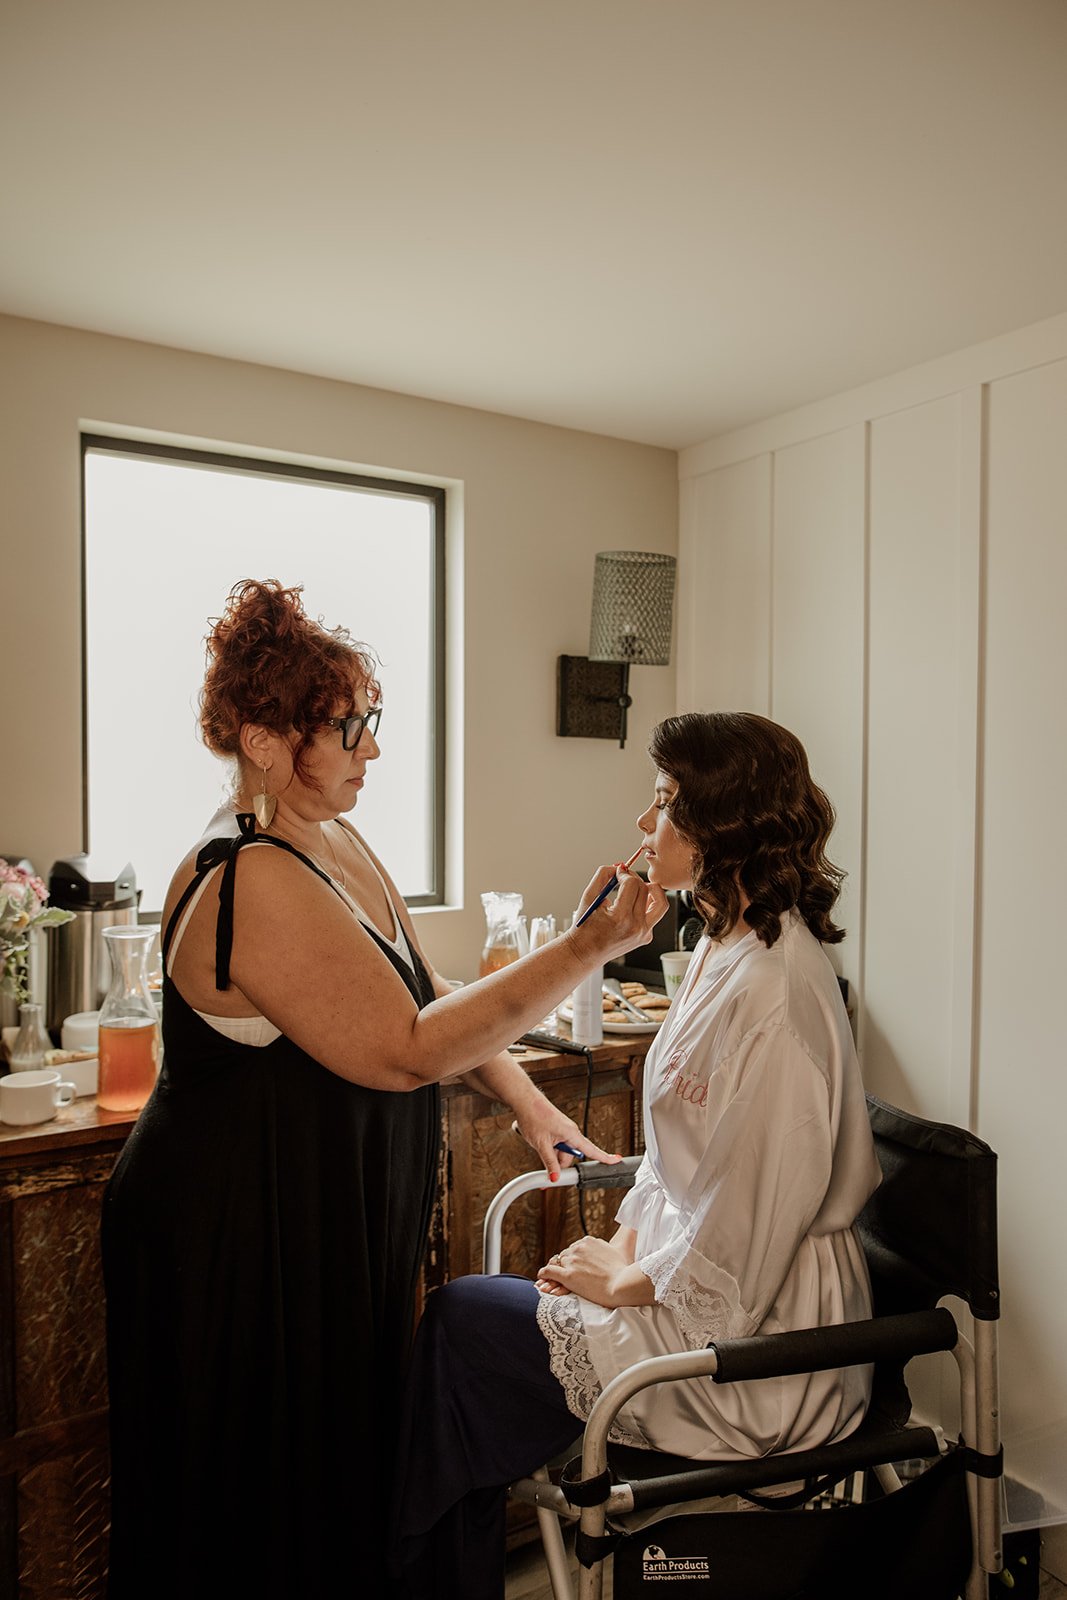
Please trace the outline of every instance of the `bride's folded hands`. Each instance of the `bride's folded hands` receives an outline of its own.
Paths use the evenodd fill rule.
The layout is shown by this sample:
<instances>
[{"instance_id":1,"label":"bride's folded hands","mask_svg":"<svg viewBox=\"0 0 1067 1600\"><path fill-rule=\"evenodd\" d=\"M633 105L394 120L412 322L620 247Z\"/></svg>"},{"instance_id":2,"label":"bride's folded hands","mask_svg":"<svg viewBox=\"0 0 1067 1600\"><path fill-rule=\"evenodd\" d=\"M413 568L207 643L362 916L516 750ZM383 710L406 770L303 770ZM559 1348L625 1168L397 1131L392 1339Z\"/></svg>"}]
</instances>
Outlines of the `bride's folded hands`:
<instances>
[{"instance_id":1,"label":"bride's folded hands","mask_svg":"<svg viewBox=\"0 0 1067 1600\"><path fill-rule=\"evenodd\" d=\"M570 1244L540 1269L536 1281L537 1288L543 1293L551 1295L574 1293L591 1302L607 1307L651 1305L655 1303L654 1289L651 1281L633 1261L618 1233L612 1242L587 1236Z\"/></svg>"}]
</instances>

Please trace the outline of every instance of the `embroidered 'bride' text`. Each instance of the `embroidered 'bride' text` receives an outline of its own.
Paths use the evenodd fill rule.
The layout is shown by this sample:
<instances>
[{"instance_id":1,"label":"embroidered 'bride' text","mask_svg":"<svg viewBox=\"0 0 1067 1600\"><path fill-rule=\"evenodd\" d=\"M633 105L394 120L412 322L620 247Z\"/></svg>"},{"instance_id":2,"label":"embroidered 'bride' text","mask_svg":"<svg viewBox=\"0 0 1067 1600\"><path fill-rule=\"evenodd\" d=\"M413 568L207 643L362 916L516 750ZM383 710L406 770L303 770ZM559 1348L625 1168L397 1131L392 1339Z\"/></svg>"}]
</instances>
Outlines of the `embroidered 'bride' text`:
<instances>
[{"instance_id":1,"label":"embroidered 'bride' text","mask_svg":"<svg viewBox=\"0 0 1067 1600\"><path fill-rule=\"evenodd\" d=\"M682 1070L688 1062L688 1049L682 1048L672 1053L664 1068L663 1077L664 1087L670 1086L673 1080L674 1093L682 1100L698 1108L707 1107L708 1085L687 1074Z\"/></svg>"}]
</instances>

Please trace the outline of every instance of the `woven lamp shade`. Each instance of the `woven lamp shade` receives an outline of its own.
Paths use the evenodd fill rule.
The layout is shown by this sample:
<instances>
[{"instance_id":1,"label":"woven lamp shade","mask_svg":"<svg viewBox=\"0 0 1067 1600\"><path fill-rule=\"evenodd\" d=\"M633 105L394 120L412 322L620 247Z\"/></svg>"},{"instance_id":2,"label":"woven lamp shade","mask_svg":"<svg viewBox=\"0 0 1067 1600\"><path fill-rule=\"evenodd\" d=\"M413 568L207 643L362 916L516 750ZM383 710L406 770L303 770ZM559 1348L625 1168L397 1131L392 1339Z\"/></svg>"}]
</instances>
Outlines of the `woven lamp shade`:
<instances>
[{"instance_id":1,"label":"woven lamp shade","mask_svg":"<svg viewBox=\"0 0 1067 1600\"><path fill-rule=\"evenodd\" d=\"M592 661L613 661L636 665L668 665L671 641L676 562L675 557L654 552L608 551L596 555L588 657Z\"/></svg>"}]
</instances>

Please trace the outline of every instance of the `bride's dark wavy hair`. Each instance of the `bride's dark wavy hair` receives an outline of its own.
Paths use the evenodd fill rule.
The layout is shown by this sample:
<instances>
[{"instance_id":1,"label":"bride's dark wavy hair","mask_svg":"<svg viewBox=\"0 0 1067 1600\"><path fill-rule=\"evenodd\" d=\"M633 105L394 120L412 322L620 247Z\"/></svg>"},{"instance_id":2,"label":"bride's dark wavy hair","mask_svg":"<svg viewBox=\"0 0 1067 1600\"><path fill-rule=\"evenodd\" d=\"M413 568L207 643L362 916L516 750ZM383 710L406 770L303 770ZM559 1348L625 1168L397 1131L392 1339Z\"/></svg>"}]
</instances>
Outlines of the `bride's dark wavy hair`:
<instances>
[{"instance_id":1,"label":"bride's dark wavy hair","mask_svg":"<svg viewBox=\"0 0 1067 1600\"><path fill-rule=\"evenodd\" d=\"M749 900L743 918L768 948L779 938L781 914L795 907L820 943L837 943L845 934L829 917L845 876L824 853L836 816L828 798L812 779L805 750L792 732L753 713L689 713L664 720L653 730L649 752L658 769L674 780L678 789L667 810L673 826L694 851L693 900L711 937L720 937L736 924L741 913L740 886Z\"/></svg>"}]
</instances>

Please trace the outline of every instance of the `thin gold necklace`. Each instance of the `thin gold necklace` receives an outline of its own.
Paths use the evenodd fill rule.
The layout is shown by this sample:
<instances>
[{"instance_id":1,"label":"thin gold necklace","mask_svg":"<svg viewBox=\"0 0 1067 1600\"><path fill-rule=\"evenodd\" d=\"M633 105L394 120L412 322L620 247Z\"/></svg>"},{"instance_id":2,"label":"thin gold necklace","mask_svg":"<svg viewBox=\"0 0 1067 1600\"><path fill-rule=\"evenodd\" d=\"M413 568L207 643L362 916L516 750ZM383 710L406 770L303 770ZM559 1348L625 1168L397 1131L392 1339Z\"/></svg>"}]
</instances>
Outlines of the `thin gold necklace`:
<instances>
[{"instance_id":1,"label":"thin gold necklace","mask_svg":"<svg viewBox=\"0 0 1067 1600\"><path fill-rule=\"evenodd\" d=\"M341 887L346 887L346 877L337 857L332 844L329 844L330 855L334 865L335 873L330 875L335 877ZM329 843L324 832L323 833L323 843Z\"/></svg>"},{"instance_id":2,"label":"thin gold necklace","mask_svg":"<svg viewBox=\"0 0 1067 1600\"><path fill-rule=\"evenodd\" d=\"M333 864L333 872L331 872L325 861L318 855L309 849L303 851L325 872L327 876L332 878L344 889L347 885L346 876L333 848L323 831L322 838L324 844L329 845L329 851ZM267 831L284 839L285 836L275 820ZM285 841L298 849L302 848L297 842L291 839Z\"/></svg>"}]
</instances>

